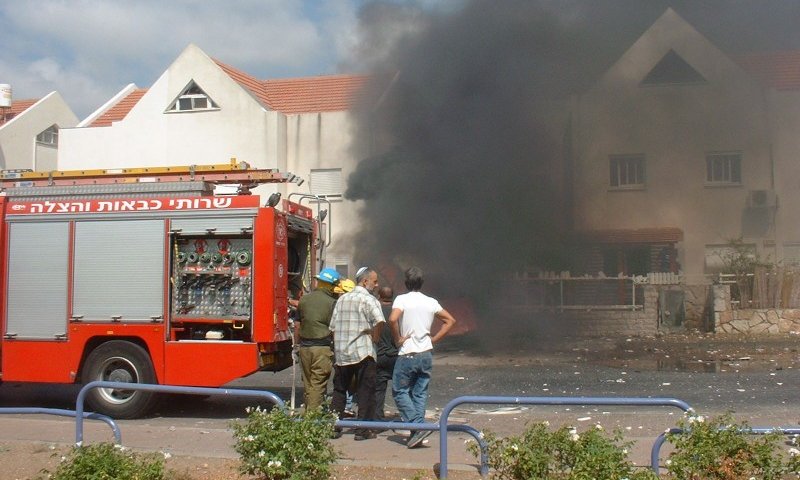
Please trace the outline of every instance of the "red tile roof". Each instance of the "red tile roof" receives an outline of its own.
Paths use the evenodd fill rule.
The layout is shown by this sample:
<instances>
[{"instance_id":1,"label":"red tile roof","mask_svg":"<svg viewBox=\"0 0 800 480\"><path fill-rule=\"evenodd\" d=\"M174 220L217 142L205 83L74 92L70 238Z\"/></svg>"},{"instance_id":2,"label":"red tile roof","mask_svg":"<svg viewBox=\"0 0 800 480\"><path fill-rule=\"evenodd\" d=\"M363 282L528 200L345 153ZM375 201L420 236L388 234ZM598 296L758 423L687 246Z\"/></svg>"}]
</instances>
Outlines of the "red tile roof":
<instances>
[{"instance_id":1,"label":"red tile roof","mask_svg":"<svg viewBox=\"0 0 800 480\"><path fill-rule=\"evenodd\" d=\"M666 243L676 243L683 240L683 233L680 228L670 227L662 227L658 228L624 229L595 230L582 232L578 235L583 239L595 243L622 244Z\"/></svg>"},{"instance_id":2,"label":"red tile roof","mask_svg":"<svg viewBox=\"0 0 800 480\"><path fill-rule=\"evenodd\" d=\"M284 79L260 80L235 68L215 60L218 66L234 80L249 91L264 107L286 114L344 111L352 107L368 77L364 75L333 75ZM113 122L122 120L147 91L147 89L136 89L93 122L90 127L110 126Z\"/></svg>"},{"instance_id":3,"label":"red tile roof","mask_svg":"<svg viewBox=\"0 0 800 480\"><path fill-rule=\"evenodd\" d=\"M235 68L215 60L218 66L241 85L249 90L265 107L287 114L326 112L347 110L352 107L362 87L369 78L365 75L332 75L283 79L259 80Z\"/></svg>"},{"instance_id":4,"label":"red tile roof","mask_svg":"<svg viewBox=\"0 0 800 480\"><path fill-rule=\"evenodd\" d=\"M780 90L795 90L800 89L800 50L769 53L758 53L743 55L734 59L746 70L761 80L768 86Z\"/></svg>"},{"instance_id":5,"label":"red tile roof","mask_svg":"<svg viewBox=\"0 0 800 480\"><path fill-rule=\"evenodd\" d=\"M16 116L20 114L29 108L34 104L40 100L38 99L25 99L23 100L12 100L11 107L7 109L0 109L0 126L11 120Z\"/></svg>"},{"instance_id":6,"label":"red tile roof","mask_svg":"<svg viewBox=\"0 0 800 480\"><path fill-rule=\"evenodd\" d=\"M114 122L124 119L129 112L138 102L147 91L147 89L136 89L114 105L92 122L91 127L110 126Z\"/></svg>"}]
</instances>

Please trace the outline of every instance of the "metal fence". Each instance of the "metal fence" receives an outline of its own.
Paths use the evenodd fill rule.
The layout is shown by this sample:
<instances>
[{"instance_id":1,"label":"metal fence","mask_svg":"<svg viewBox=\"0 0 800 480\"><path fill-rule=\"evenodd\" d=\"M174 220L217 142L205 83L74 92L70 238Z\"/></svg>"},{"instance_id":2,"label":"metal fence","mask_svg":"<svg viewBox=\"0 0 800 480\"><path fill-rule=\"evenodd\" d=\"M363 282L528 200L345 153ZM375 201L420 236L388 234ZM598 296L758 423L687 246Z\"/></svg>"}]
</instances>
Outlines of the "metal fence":
<instances>
[{"instance_id":1,"label":"metal fence","mask_svg":"<svg viewBox=\"0 0 800 480\"><path fill-rule=\"evenodd\" d=\"M548 309L557 311L590 309L599 310L635 310L642 309L644 304L644 286L649 283L648 277L632 277L628 276L612 277L533 277L519 276L515 278L510 306L523 309Z\"/></svg>"}]
</instances>

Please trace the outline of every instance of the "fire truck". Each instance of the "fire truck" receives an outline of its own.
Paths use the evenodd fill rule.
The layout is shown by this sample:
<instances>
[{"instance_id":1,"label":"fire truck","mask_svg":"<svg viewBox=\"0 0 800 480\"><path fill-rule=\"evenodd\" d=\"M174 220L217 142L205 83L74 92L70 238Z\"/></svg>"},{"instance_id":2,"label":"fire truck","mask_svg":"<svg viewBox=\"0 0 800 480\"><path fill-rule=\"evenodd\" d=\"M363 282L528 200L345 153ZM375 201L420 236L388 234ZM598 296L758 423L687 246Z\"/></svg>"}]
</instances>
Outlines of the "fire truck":
<instances>
[{"instance_id":1,"label":"fire truck","mask_svg":"<svg viewBox=\"0 0 800 480\"><path fill-rule=\"evenodd\" d=\"M288 299L306 289L321 260L325 243L321 238L323 210L283 199L274 193L266 204L249 190L259 184L289 182L297 177L269 169L255 169L233 159L230 164L199 166L109 170L34 172L3 172L0 202L0 245L2 268L0 291L0 380L7 382L86 383L97 380L159 384L216 387L257 371L278 371L291 365L292 342L288 317ZM87 398L88 407L117 419L140 417L148 412L158 399L153 392L112 389L93 389ZM236 195L214 195L216 184L236 185Z\"/></svg>"}]
</instances>

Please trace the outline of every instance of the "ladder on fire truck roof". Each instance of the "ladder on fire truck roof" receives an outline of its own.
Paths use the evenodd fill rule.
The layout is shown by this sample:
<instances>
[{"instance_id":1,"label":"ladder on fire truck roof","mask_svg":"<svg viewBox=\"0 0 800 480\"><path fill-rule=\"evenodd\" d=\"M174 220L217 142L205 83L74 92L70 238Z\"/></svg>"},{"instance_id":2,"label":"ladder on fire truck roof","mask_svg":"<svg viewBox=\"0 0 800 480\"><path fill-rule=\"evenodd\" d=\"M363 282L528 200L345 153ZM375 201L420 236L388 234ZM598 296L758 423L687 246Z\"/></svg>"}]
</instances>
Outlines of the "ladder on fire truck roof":
<instances>
[{"instance_id":1,"label":"ladder on fire truck roof","mask_svg":"<svg viewBox=\"0 0 800 480\"><path fill-rule=\"evenodd\" d=\"M280 172L276 169L264 169L252 168L247 162L237 162L235 158L227 164L86 170L71 170L42 172L11 170L5 170L0 173L0 188L8 196L17 199L21 197L64 196L80 196L86 198L97 196L122 195L211 195L215 185L239 185L239 193L248 193L250 188L267 183L302 183L301 179L293 174Z\"/></svg>"}]
</instances>

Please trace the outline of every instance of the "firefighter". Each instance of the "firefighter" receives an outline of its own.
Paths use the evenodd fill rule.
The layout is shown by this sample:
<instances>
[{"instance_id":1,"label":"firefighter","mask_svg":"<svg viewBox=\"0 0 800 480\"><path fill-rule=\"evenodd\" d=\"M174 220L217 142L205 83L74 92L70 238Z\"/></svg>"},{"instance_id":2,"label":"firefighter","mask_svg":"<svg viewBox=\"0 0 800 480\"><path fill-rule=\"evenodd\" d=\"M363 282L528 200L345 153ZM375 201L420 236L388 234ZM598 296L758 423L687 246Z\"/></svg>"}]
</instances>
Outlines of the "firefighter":
<instances>
[{"instance_id":1,"label":"firefighter","mask_svg":"<svg viewBox=\"0 0 800 480\"><path fill-rule=\"evenodd\" d=\"M295 345L299 345L299 356L303 372L304 400L306 411L316 408L321 407L327 388L327 384L331 375L333 362L332 338L329 328L332 312L337 299L334 291L341 277L335 269L325 268L316 276L317 284L316 289L300 299L298 307L298 319L295 323Z\"/></svg>"}]
</instances>

